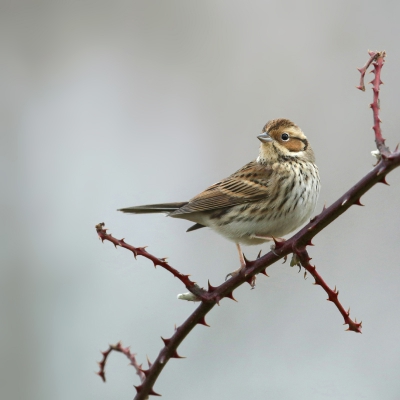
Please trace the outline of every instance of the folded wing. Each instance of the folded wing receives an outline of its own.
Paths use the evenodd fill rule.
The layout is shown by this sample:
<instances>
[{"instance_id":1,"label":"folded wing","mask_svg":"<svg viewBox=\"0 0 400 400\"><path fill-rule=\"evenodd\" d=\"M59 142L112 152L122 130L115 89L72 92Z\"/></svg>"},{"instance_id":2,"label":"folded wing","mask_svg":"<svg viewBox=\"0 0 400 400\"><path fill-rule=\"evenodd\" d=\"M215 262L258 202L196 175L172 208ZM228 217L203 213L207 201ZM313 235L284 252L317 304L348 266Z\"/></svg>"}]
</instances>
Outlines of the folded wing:
<instances>
[{"instance_id":1,"label":"folded wing","mask_svg":"<svg viewBox=\"0 0 400 400\"><path fill-rule=\"evenodd\" d=\"M181 214L198 212L218 209L251 202L263 199L267 199L270 195L270 183L272 172L271 167L259 164L254 161L248 164L227 178L211 186L204 191L193 198L189 202L170 214L172 216L177 216Z\"/></svg>"}]
</instances>

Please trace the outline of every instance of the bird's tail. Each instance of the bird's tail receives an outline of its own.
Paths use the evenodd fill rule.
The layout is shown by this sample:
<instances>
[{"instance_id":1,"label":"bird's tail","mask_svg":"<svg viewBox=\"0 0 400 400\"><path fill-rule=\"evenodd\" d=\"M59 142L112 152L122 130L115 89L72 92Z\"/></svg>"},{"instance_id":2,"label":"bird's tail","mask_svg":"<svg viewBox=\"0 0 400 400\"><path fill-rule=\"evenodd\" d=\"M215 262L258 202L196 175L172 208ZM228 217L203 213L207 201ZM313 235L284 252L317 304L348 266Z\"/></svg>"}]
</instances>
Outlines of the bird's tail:
<instances>
[{"instance_id":1,"label":"bird's tail","mask_svg":"<svg viewBox=\"0 0 400 400\"><path fill-rule=\"evenodd\" d=\"M145 205L130 207L117 210L126 213L142 214L153 213L169 213L174 211L180 208L189 202L176 202L174 203L165 203L159 204Z\"/></svg>"}]
</instances>

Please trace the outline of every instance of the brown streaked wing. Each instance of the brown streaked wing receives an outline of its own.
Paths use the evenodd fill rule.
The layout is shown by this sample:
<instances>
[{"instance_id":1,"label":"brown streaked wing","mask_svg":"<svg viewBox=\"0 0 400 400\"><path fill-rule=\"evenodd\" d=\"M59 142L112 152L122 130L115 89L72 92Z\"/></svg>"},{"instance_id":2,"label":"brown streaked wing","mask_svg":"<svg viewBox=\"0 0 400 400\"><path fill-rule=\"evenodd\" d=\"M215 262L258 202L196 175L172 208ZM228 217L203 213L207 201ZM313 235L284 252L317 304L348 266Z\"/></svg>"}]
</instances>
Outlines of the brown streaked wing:
<instances>
[{"instance_id":1,"label":"brown streaked wing","mask_svg":"<svg viewBox=\"0 0 400 400\"><path fill-rule=\"evenodd\" d=\"M266 199L270 194L270 188L269 181L273 170L268 165L261 165L254 161L252 161L236 172L227 178L211 186L190 200L187 204L170 214L171 216L181 214L213 210L256 201L262 199Z\"/></svg>"}]
</instances>

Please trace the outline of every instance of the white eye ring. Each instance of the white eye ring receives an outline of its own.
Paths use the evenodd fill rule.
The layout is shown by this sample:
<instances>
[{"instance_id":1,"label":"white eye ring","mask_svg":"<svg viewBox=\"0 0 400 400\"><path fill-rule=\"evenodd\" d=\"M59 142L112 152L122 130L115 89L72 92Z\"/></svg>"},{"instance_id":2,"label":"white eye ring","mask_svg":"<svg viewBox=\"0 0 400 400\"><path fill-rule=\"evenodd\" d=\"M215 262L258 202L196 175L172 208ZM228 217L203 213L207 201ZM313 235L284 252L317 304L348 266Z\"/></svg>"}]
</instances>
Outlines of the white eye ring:
<instances>
[{"instance_id":1,"label":"white eye ring","mask_svg":"<svg viewBox=\"0 0 400 400\"><path fill-rule=\"evenodd\" d=\"M285 132L285 134L284 132L281 136L281 139L284 141L288 141L290 137L289 138L289 134Z\"/></svg>"}]
</instances>

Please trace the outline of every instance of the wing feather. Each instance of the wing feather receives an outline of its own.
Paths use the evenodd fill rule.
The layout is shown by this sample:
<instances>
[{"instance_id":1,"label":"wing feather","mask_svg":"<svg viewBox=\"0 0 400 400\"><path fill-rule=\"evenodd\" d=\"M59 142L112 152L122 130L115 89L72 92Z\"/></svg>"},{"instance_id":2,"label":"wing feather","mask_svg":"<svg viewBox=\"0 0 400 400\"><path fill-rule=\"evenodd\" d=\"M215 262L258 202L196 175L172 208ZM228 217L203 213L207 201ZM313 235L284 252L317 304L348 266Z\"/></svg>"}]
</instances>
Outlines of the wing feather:
<instances>
[{"instance_id":1,"label":"wing feather","mask_svg":"<svg viewBox=\"0 0 400 400\"><path fill-rule=\"evenodd\" d=\"M270 197L270 186L271 176L273 171L271 166L261 165L254 160L230 176L211 186L190 200L187 204L170 214L171 216L181 214L213 210L256 201Z\"/></svg>"}]
</instances>

